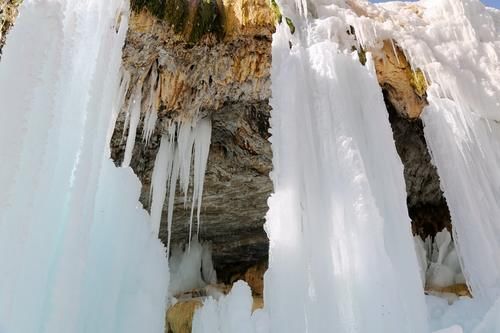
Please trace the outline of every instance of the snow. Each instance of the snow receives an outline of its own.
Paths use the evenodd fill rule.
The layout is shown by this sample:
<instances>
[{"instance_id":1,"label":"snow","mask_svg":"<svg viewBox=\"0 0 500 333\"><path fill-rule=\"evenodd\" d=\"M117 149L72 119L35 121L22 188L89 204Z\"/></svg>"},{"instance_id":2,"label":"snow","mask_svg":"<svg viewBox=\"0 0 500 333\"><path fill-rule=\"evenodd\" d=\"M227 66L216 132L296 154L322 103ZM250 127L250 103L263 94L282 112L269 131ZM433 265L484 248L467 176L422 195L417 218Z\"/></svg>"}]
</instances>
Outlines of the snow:
<instances>
[{"instance_id":1,"label":"snow","mask_svg":"<svg viewBox=\"0 0 500 333\"><path fill-rule=\"evenodd\" d=\"M115 120L129 82L127 72L120 77L121 52L127 29L128 3L120 0L99 1L53 0L25 0L20 9L20 15L8 39L0 65L0 178L0 305L0 332L106 332L163 332L169 273L164 246L151 232L148 213L139 204L140 183L129 168L116 168L110 158L109 143Z\"/></svg>"}]
</instances>

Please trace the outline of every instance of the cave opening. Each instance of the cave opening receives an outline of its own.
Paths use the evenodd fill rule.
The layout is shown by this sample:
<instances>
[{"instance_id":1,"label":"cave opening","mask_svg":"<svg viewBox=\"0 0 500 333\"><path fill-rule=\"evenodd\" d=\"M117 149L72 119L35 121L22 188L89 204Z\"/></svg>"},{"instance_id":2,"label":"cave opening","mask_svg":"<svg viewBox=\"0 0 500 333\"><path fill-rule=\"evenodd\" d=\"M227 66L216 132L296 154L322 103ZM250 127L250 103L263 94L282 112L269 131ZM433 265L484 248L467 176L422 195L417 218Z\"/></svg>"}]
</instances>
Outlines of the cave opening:
<instances>
[{"instance_id":1,"label":"cave opening","mask_svg":"<svg viewBox=\"0 0 500 333\"><path fill-rule=\"evenodd\" d=\"M424 135L424 127L421 119L410 119L401 115L396 109L390 100L387 89L383 89L384 97L389 116L389 120L392 128L397 152L400 157L404 167L404 175L407 193L407 203L409 215L412 221L412 230L414 235L419 235L424 239L429 236L433 237L440 231L446 228L451 232L451 219L450 214L446 200L440 186L440 179L436 168L432 163L431 158Z\"/></svg>"},{"instance_id":2,"label":"cave opening","mask_svg":"<svg viewBox=\"0 0 500 333\"><path fill-rule=\"evenodd\" d=\"M446 298L451 302L459 296L470 296L471 294L464 277L453 239L451 215L443 192L440 185L440 179L437 168L433 165L431 156L424 135L424 124L420 118L411 119L401 114L391 101L389 90L393 87L382 87L385 102L397 152L401 159L404 169L404 176L407 195L407 203L408 213L411 221L417 255L421 271L424 287L426 293Z\"/></svg>"}]
</instances>

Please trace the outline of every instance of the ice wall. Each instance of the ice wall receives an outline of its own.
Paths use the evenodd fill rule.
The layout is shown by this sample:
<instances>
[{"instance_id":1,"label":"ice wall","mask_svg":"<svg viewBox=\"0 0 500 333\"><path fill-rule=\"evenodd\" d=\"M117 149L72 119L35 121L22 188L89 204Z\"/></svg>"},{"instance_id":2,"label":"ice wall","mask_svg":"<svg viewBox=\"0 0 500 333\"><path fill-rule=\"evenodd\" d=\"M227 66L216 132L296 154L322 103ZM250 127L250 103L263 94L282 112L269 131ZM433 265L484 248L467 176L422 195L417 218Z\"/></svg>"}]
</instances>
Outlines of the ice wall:
<instances>
[{"instance_id":1,"label":"ice wall","mask_svg":"<svg viewBox=\"0 0 500 333\"><path fill-rule=\"evenodd\" d=\"M211 297L205 300L203 306L194 313L192 331L194 333L268 333L267 325L268 326L266 313L259 310L252 313L252 303L253 301L250 287L244 281L239 281L234 284L230 293L226 296L224 296L217 300Z\"/></svg>"},{"instance_id":2,"label":"ice wall","mask_svg":"<svg viewBox=\"0 0 500 333\"><path fill-rule=\"evenodd\" d=\"M297 31L292 35L286 25L280 25L273 39L272 91L272 133L274 194L269 200L269 210L265 227L270 240L269 269L265 278L265 308L269 315L270 332L427 332L426 312L407 210L402 164L396 152L386 109L370 57L365 67L361 65L356 53L338 43L338 36L348 30L348 25L339 23L330 12L320 12L323 2L280 1L284 14L292 18Z\"/></svg>"},{"instance_id":3,"label":"ice wall","mask_svg":"<svg viewBox=\"0 0 500 333\"><path fill-rule=\"evenodd\" d=\"M42 332L58 333L99 332L163 332L168 280L168 268L164 247L151 231L150 218L139 203L140 183L129 168L116 168L109 158L109 142L117 113L128 84L127 74L120 78L121 51L127 29L128 2L120 0L24 0L17 22L9 36L0 65L0 233L0 331L21 333Z\"/></svg>"},{"instance_id":4,"label":"ice wall","mask_svg":"<svg viewBox=\"0 0 500 333\"><path fill-rule=\"evenodd\" d=\"M405 51L413 68L419 68L425 73L428 84L427 97L429 105L422 114L426 141L441 179L441 185L449 207L452 219L454 238L465 276L474 296L483 298L492 304L500 295L500 227L498 221L500 214L500 115L500 11L486 7L478 0L423 0L418 3L418 15L409 8L404 9L404 4L391 4L386 6L386 10L376 14L385 18L384 26L373 23L364 26L366 34L376 41L378 36L391 36ZM397 12L403 15L392 15Z\"/></svg>"},{"instance_id":5,"label":"ice wall","mask_svg":"<svg viewBox=\"0 0 500 333\"><path fill-rule=\"evenodd\" d=\"M454 239L465 276L474 296L493 304L500 295L500 227L497 220L500 215L500 154L498 148L500 140L500 10L485 7L479 0L422 0L415 3L397 2L375 5L358 0L348 0L329 3L320 1L308 2L310 15L323 17L327 11L338 26L330 34L348 25L354 27L357 40L366 50L378 51L383 40L392 40L402 49L413 68L423 70L427 83L427 100L429 104L421 116L424 124L425 138L441 179L441 185L449 207L452 219ZM341 44L348 45L350 41L345 38L338 38Z\"/></svg>"}]
</instances>

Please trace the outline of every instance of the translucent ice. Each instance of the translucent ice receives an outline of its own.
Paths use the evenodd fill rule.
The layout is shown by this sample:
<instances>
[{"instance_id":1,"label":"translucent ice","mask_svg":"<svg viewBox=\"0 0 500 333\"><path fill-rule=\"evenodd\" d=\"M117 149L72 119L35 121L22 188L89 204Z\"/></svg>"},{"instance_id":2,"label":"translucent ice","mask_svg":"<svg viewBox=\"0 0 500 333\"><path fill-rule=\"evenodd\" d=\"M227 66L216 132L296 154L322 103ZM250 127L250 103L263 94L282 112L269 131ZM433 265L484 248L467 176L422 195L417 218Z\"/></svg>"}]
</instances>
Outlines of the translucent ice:
<instances>
[{"instance_id":1,"label":"translucent ice","mask_svg":"<svg viewBox=\"0 0 500 333\"><path fill-rule=\"evenodd\" d=\"M103 332L163 332L168 282L168 269L164 246L150 231L149 216L139 203L140 183L129 168L116 168L110 159L109 142L118 110L128 85L128 76L125 72L120 81L121 53L128 25L128 2L120 0L25 0L21 6L19 18L9 36L0 65L0 188L0 331L5 332L39 332L56 333Z\"/></svg>"}]
</instances>

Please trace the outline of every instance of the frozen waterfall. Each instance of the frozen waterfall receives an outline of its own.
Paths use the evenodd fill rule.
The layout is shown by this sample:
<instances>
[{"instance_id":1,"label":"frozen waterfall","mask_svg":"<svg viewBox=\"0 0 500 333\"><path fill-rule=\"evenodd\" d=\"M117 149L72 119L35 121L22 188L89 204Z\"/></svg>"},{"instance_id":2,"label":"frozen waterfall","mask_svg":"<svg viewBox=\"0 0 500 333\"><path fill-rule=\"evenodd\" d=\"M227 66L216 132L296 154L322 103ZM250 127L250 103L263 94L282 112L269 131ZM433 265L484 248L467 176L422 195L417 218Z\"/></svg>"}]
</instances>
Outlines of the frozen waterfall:
<instances>
[{"instance_id":1,"label":"frozen waterfall","mask_svg":"<svg viewBox=\"0 0 500 333\"><path fill-rule=\"evenodd\" d=\"M377 6L361 0L277 0L284 18L273 37L272 92L272 134L274 194L270 198L265 228L270 240L269 268L265 276L265 308L252 312L251 289L239 281L228 295L216 299L208 298L194 316L193 333L355 333L418 333L437 332L496 333L500 332L500 73L500 11L484 7L479 0L423 0L409 4L400 1ZM0 71L0 333L158 333L163 332L169 285L168 251L157 238L166 204L169 238L176 192L182 192L190 217L189 239L195 214L199 229L203 183L211 137L211 121L194 116L194 120L177 119L165 124L152 176L150 216L139 202L141 184L132 171L134 149L142 120L142 139L148 143L157 125L160 92L158 63L152 63L149 76L139 78L133 87L130 74L121 71L121 57L128 26L129 6L128 0L24 0L16 23L3 50ZM426 139L451 213L456 251L447 252L452 236L442 233L437 240L441 246L436 264L443 264L449 256L454 280L465 278L474 298L459 298L454 304L423 293L421 274L428 267L425 254L417 259L407 210L403 166L397 154L382 93L371 56L388 40L403 51L413 70L425 76L427 105L422 114ZM171 292L217 282L209 251L196 241L184 252L175 250L171 259L174 275ZM126 113L127 138L122 168L117 168L111 160L109 145L117 116L122 108ZM440 283L442 276L430 276Z\"/></svg>"},{"instance_id":2,"label":"frozen waterfall","mask_svg":"<svg viewBox=\"0 0 500 333\"><path fill-rule=\"evenodd\" d=\"M15 26L9 35L0 66L0 199L0 332L10 333L147 332L163 332L169 272L164 246L151 231L150 218L138 201L141 185L130 168L116 168L110 159L109 142L118 110L122 102L127 83L126 75L120 87L121 52L128 26L128 0L24 0Z\"/></svg>"},{"instance_id":3,"label":"frozen waterfall","mask_svg":"<svg viewBox=\"0 0 500 333\"><path fill-rule=\"evenodd\" d=\"M343 51L336 43L327 38L331 26L328 18L309 21L298 18L294 20L297 30L293 36L281 25L274 37L272 80L273 87L272 114L273 179L275 191L269 201L270 210L267 217L266 230L270 239L270 263L265 282L265 306L270 318L270 332L427 332L427 326L423 295L408 217L402 165L396 152L385 106L370 57L365 67L359 62L357 53Z\"/></svg>"},{"instance_id":4,"label":"frozen waterfall","mask_svg":"<svg viewBox=\"0 0 500 333\"><path fill-rule=\"evenodd\" d=\"M500 249L500 160L498 150L500 142L500 69L500 11L482 6L479 0L422 0L414 4L401 2L373 5L361 0L329 1L278 1L285 18L273 38L272 99L272 132L274 193L269 201L266 230L270 239L269 268L265 277L265 311L251 315L248 308L248 296L237 291L226 300L210 301L197 313L194 333L203 332L199 322L213 314L206 324L221 333L233 332L220 323L221 312L228 318L245 318L239 332L428 332L432 329L441 332L495 333L499 331ZM403 50L414 71L421 70L426 80L428 105L422 116L425 127L425 137L441 179L441 184L451 212L455 244L463 271L475 298L458 300L452 307L428 295L426 307L411 237L401 162L396 153L381 90L376 81L370 52L363 67L358 60L357 50L379 52L383 41L390 41ZM227 307L228 302L234 302L238 294L240 307L231 312ZM428 326L427 310L431 320Z\"/></svg>"}]
</instances>

